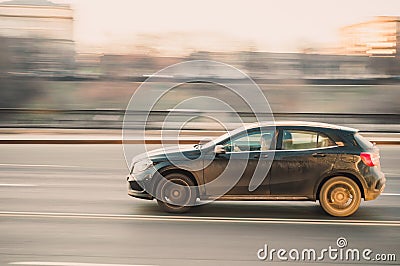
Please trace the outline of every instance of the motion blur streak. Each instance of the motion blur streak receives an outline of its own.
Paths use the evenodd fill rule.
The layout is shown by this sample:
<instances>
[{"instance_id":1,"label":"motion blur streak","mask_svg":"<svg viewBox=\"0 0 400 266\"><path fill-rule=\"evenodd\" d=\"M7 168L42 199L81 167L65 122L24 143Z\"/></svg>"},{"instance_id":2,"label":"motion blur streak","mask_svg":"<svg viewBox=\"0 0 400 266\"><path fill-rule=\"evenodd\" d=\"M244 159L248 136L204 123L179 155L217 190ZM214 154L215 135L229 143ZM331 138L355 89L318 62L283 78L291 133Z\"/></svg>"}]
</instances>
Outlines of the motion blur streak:
<instances>
[{"instance_id":1,"label":"motion blur streak","mask_svg":"<svg viewBox=\"0 0 400 266\"><path fill-rule=\"evenodd\" d=\"M344 221L313 219L273 219L251 218L218 217L207 217L185 216L184 217L178 216L159 216L145 215L147 216L139 215L112 215L108 214L68 213L46 213L24 212L0 212L0 216L7 217L12 217L19 218L17 217L44 218L59 218L82 219L99 219L122 220L136 220L153 221L176 222L203 222L226 223L250 223L273 224L309 224L332 225L354 225L361 226L359 225L372 226L400 226L400 222L375 220L351 220L349 219Z\"/></svg>"}]
</instances>

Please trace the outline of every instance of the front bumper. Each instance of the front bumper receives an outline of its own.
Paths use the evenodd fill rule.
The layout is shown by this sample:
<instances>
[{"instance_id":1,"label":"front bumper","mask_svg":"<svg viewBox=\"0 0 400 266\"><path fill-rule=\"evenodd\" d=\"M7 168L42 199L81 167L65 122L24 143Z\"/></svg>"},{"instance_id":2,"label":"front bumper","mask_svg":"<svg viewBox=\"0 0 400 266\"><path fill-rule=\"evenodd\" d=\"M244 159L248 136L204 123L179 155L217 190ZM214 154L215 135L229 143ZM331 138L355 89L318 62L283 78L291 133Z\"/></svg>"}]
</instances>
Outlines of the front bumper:
<instances>
[{"instance_id":1,"label":"front bumper","mask_svg":"<svg viewBox=\"0 0 400 266\"><path fill-rule=\"evenodd\" d=\"M134 197L142 199L152 200L155 198L149 194L142 188L133 175L129 175L127 178L128 188L128 195Z\"/></svg>"}]
</instances>

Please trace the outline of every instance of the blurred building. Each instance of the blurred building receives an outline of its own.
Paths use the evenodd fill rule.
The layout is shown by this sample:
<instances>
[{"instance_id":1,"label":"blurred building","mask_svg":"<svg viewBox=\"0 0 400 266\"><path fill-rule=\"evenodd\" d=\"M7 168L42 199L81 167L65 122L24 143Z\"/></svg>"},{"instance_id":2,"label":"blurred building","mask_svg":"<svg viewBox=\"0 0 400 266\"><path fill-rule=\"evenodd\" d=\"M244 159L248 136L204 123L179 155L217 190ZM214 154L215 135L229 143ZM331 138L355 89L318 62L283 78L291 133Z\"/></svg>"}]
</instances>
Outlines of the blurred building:
<instances>
[{"instance_id":1,"label":"blurred building","mask_svg":"<svg viewBox=\"0 0 400 266\"><path fill-rule=\"evenodd\" d=\"M9 72L17 72L22 74L47 75L64 75L71 71L74 67L75 47L73 39L73 11L69 5L64 5L56 4L46 0L13 0L0 3L0 37L3 43L0 47L1 53L6 54L7 60L11 62Z\"/></svg>"},{"instance_id":2,"label":"blurred building","mask_svg":"<svg viewBox=\"0 0 400 266\"><path fill-rule=\"evenodd\" d=\"M343 27L340 32L342 43L342 53L346 55L363 55L381 57L400 57L400 17L388 16L380 16L368 21L363 22Z\"/></svg>"},{"instance_id":3,"label":"blurred building","mask_svg":"<svg viewBox=\"0 0 400 266\"><path fill-rule=\"evenodd\" d=\"M128 79L144 77L148 76L159 70L171 65L190 60L209 60L227 63L245 72L255 79L278 80L325 79L346 79L382 77L383 74L381 70L375 70L370 67L371 58L367 56L333 55L320 54L288 53L255 52L247 51L225 52L211 52L204 51L200 52L195 52L187 56L181 57L173 57L153 56L141 54L121 55L108 54L99 56L98 67L98 77L110 79ZM224 71L213 69L190 69L186 67L185 69L180 69L178 73L172 74L176 78L183 76L191 76L193 75L210 78L233 79L238 78L236 72ZM84 65L79 59L79 66ZM82 55L78 55L78 58L83 59ZM95 61L87 61L89 64Z\"/></svg>"}]
</instances>

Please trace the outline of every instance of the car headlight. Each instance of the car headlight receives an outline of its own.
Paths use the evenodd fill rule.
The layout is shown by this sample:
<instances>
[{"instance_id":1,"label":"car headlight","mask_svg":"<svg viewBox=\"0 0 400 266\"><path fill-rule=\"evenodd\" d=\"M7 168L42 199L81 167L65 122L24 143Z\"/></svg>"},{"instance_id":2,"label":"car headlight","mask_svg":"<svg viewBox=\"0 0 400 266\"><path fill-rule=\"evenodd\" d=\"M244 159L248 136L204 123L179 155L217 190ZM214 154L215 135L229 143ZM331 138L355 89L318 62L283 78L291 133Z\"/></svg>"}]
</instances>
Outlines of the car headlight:
<instances>
[{"instance_id":1,"label":"car headlight","mask_svg":"<svg viewBox=\"0 0 400 266\"><path fill-rule=\"evenodd\" d=\"M138 162L134 164L133 172L135 173L142 172L148 169L149 168L153 165L153 162L151 160L147 159L145 160L143 160Z\"/></svg>"}]
</instances>

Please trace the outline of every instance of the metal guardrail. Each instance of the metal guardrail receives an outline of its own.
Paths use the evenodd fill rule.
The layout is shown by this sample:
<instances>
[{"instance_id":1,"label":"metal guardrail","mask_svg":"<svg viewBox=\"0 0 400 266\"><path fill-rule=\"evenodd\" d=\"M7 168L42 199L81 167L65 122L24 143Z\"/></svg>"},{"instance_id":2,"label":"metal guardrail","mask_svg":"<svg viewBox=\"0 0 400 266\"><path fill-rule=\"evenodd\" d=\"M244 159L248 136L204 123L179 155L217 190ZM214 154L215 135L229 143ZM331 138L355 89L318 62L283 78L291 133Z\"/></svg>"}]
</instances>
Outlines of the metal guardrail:
<instances>
[{"instance_id":1,"label":"metal guardrail","mask_svg":"<svg viewBox=\"0 0 400 266\"><path fill-rule=\"evenodd\" d=\"M142 127L144 122L143 117L148 113L144 111L127 111L120 109L82 109L74 110L52 109L3 108L0 108L0 128L39 128L78 129L121 129L123 124L124 115L127 114L129 118L129 126L133 129ZM359 128L364 131L385 132L400 132L400 128L395 126L400 126L400 114L394 113L390 114L376 113L313 113L273 113L275 120L301 120L332 123L343 125L382 125L383 130L377 129L371 130ZM151 111L148 124L150 129L160 129L165 118L172 113L174 118L177 123L186 121L186 118L195 116L212 115L219 111L162 111ZM254 114L249 112L236 112L238 113L221 112L226 116L228 124L231 117L238 115L242 118L244 122L254 122ZM174 129L175 124L172 122L168 129ZM271 114L263 114L267 117Z\"/></svg>"}]
</instances>

